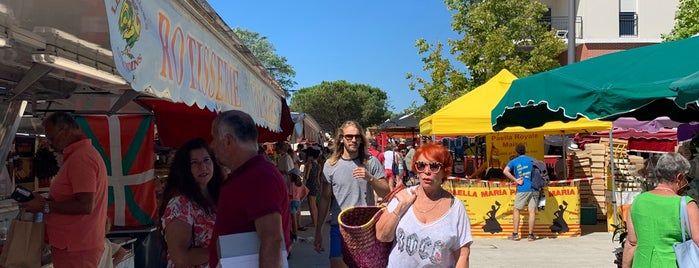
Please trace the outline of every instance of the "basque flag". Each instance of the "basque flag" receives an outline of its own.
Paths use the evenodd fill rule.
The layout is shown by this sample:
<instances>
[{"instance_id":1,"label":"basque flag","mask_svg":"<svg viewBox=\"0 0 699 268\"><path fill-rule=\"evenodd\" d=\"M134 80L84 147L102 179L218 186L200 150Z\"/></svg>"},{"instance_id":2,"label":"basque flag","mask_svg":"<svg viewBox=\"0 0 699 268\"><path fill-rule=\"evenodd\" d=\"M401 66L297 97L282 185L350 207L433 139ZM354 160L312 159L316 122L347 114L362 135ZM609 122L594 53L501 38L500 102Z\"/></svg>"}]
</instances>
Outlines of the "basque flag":
<instances>
[{"instance_id":1,"label":"basque flag","mask_svg":"<svg viewBox=\"0 0 699 268\"><path fill-rule=\"evenodd\" d=\"M137 226L154 225L157 209L155 188L154 157L154 124L152 115L120 115L116 116L96 115L76 116L76 120L88 138L92 140L93 145L101 155L106 165L108 176L108 216L114 226Z\"/></svg>"}]
</instances>

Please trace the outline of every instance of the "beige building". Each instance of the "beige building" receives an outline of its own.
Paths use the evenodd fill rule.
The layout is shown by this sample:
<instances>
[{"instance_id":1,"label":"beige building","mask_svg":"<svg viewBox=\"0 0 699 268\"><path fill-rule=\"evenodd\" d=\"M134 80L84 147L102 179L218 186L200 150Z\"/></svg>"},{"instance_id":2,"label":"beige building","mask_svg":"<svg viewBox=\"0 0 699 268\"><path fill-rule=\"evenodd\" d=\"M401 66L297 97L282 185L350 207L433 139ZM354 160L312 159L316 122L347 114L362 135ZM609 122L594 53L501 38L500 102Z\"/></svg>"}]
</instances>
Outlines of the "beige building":
<instances>
[{"instance_id":1,"label":"beige building","mask_svg":"<svg viewBox=\"0 0 699 268\"><path fill-rule=\"evenodd\" d=\"M674 17L680 0L576 0L575 32L576 38L576 61L582 60L607 53L661 42L661 34L668 34L674 26ZM550 21L552 28L558 30L557 34L562 38L566 38L568 31L568 7L570 0L537 0L549 7L549 13L544 17L544 21ZM565 51L560 58L564 64L567 56Z\"/></svg>"}]
</instances>

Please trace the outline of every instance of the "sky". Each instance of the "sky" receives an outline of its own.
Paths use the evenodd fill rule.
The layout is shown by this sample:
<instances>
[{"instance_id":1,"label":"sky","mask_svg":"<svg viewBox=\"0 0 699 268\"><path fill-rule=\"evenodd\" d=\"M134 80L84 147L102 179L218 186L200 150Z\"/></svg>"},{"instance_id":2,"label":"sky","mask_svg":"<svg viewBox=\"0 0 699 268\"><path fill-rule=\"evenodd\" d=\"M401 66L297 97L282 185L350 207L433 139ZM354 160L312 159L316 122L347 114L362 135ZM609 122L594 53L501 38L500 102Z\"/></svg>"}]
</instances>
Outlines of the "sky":
<instances>
[{"instance_id":1,"label":"sky","mask_svg":"<svg viewBox=\"0 0 699 268\"><path fill-rule=\"evenodd\" d=\"M452 18L443 1L433 0L407 1L388 0L370 1L365 0L347 1L253 1L209 0L211 6L231 28L240 27L267 37L268 41L276 48L276 54L285 57L296 72L295 80L298 84L293 90L317 85L324 81L346 80L351 83L366 84L387 92L390 110L396 113L403 112L414 100L418 106L425 103L418 92L409 89L410 80L405 78L408 72L424 78L429 78L429 73L422 71L423 64L414 42L421 37L430 43L443 42L460 37L450 28Z\"/></svg>"}]
</instances>

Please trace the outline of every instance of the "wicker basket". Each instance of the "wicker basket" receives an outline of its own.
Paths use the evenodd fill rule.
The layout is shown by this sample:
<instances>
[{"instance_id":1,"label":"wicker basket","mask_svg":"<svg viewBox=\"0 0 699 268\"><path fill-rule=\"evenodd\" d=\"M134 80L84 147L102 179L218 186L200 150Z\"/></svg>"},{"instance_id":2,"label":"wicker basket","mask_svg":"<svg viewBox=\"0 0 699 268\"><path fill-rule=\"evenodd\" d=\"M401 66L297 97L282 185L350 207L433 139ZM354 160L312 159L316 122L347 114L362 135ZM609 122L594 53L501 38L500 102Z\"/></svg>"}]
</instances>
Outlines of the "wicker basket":
<instances>
[{"instance_id":1,"label":"wicker basket","mask_svg":"<svg viewBox=\"0 0 699 268\"><path fill-rule=\"evenodd\" d=\"M386 210L385 206L381 205L377 206L356 206L345 209L339 214L338 219L340 230L342 237L342 253L344 262L350 267L355 268L383 268L387 266L389 254L392 248L393 242L382 242L377 239L375 226L379 218ZM402 185L396 188L384 197L380 202L385 203L391 200L394 195L404 188Z\"/></svg>"},{"instance_id":2,"label":"wicker basket","mask_svg":"<svg viewBox=\"0 0 699 268\"><path fill-rule=\"evenodd\" d=\"M338 219L342 236L342 253L344 262L350 267L359 267L363 268L368 267L386 267L388 262L388 256L392 247L393 242L380 242L376 237L376 232L375 225L381 215L386 209L382 206L359 206L346 209L341 212Z\"/></svg>"}]
</instances>

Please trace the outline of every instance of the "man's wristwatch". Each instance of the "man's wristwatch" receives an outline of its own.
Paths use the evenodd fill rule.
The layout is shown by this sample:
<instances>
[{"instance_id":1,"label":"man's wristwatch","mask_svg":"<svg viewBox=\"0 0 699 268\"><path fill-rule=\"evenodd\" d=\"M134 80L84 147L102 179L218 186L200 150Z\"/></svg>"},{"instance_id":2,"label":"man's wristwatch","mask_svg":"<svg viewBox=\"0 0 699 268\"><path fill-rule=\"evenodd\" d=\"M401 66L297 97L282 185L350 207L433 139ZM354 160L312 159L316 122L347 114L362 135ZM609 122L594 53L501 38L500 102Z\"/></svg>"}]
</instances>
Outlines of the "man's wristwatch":
<instances>
[{"instance_id":1,"label":"man's wristwatch","mask_svg":"<svg viewBox=\"0 0 699 268\"><path fill-rule=\"evenodd\" d=\"M45 214L51 213L50 212L49 201L46 201L44 205L43 212Z\"/></svg>"}]
</instances>

